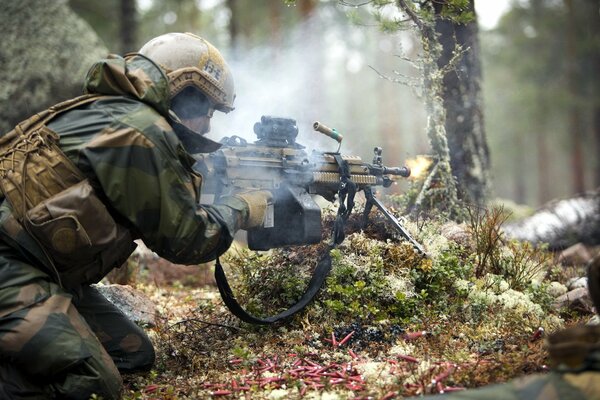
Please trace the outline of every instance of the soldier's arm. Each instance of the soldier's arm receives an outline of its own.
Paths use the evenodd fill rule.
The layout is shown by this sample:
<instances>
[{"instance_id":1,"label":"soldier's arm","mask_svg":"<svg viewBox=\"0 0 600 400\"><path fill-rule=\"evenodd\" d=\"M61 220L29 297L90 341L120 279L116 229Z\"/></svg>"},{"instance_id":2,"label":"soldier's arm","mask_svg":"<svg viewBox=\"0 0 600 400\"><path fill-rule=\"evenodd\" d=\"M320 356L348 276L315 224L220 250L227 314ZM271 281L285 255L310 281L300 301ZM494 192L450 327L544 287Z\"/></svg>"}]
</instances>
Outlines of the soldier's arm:
<instances>
[{"instance_id":1,"label":"soldier's arm","mask_svg":"<svg viewBox=\"0 0 600 400\"><path fill-rule=\"evenodd\" d=\"M94 137L82 151L81 156L86 160L79 160L88 165L113 209L136 228L145 244L161 256L173 262L185 264L194 264L214 259L228 248L236 231L245 217L243 202L210 207L198 205L195 185L189 173L180 162L182 148L170 131L159 132L159 126L150 127L143 133L131 127L122 126L106 129Z\"/></svg>"}]
</instances>

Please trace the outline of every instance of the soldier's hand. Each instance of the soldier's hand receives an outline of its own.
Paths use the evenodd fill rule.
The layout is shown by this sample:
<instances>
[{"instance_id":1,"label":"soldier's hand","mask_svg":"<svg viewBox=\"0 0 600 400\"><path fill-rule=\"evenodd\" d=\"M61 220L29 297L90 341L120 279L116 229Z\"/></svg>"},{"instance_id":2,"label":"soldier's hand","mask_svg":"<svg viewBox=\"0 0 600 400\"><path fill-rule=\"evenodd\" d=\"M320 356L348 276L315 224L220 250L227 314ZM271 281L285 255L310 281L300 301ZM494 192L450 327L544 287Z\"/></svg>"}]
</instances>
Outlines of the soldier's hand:
<instances>
[{"instance_id":1,"label":"soldier's hand","mask_svg":"<svg viewBox=\"0 0 600 400\"><path fill-rule=\"evenodd\" d=\"M245 230L262 226L266 215L268 206L272 203L273 194L269 191L261 190L252 190L235 194L234 197L235 197L243 201L247 206L247 212L242 221L241 229L245 229Z\"/></svg>"}]
</instances>

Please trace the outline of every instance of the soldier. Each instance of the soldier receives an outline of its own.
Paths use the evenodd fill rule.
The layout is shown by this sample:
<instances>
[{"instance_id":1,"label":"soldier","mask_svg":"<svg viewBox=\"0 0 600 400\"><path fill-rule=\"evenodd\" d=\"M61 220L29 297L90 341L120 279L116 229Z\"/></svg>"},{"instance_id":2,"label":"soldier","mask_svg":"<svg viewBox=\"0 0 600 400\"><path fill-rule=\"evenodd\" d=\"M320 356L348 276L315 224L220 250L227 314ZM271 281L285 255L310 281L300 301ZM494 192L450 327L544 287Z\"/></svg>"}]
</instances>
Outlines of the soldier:
<instances>
[{"instance_id":1,"label":"soldier","mask_svg":"<svg viewBox=\"0 0 600 400\"><path fill-rule=\"evenodd\" d=\"M205 40L192 34L170 33L151 40L139 52L125 57L111 56L94 64L86 76L85 95L59 104L28 119L0 138L0 330L0 399L53 398L86 399L95 394L105 399L120 398L122 387L121 373L151 369L154 361L154 350L147 335L90 286L126 260L135 247L133 240L140 237L154 252L175 263L198 264L212 260L228 249L236 230L260 226L271 193L260 191L236 194L213 206L199 205L201 177L192 170L194 160L189 153L214 151L220 146L203 136L210 128L210 120L215 110L226 112L233 110L234 86L230 70L218 50Z\"/></svg>"},{"instance_id":2,"label":"soldier","mask_svg":"<svg viewBox=\"0 0 600 400\"><path fill-rule=\"evenodd\" d=\"M547 339L547 345L553 369L547 374L537 374L515 379L507 383L445 395L425 397L429 399L450 400L545 400L583 400L600 399L600 325L585 325L566 329L550 335ZM600 255L590 262L588 269L588 286L596 311L600 315Z\"/></svg>"}]
</instances>

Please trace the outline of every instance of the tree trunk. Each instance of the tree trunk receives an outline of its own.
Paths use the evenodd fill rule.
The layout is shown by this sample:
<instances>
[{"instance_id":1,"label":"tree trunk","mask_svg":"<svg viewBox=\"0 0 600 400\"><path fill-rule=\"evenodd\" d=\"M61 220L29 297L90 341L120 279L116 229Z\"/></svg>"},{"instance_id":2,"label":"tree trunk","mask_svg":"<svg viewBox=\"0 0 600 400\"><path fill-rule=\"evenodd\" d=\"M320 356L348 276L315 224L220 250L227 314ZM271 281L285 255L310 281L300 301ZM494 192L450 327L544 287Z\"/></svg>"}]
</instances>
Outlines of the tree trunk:
<instances>
[{"instance_id":1,"label":"tree trunk","mask_svg":"<svg viewBox=\"0 0 600 400\"><path fill-rule=\"evenodd\" d=\"M600 104L594 107L593 114L593 127L596 145L596 154L600 154ZM595 186L600 188L600 157L596 157L595 174ZM600 69L600 62L597 64Z\"/></svg>"},{"instance_id":2,"label":"tree trunk","mask_svg":"<svg viewBox=\"0 0 600 400\"><path fill-rule=\"evenodd\" d=\"M135 51L138 49L136 38L137 36L136 0L120 0L120 35L121 53L124 54Z\"/></svg>"},{"instance_id":3,"label":"tree trunk","mask_svg":"<svg viewBox=\"0 0 600 400\"><path fill-rule=\"evenodd\" d=\"M448 142L445 127L446 115L442 98L443 92L443 84L437 62L441 55L434 28L426 22L421 20L411 7L407 4L406 0L397 0L398 7L409 16L416 26L419 32L423 50L423 72L425 107L427 115L427 133L435 160L435 163L426 179L415 201L411 211L413 214L421 212L444 214L459 221L465 217L464 213L458 203L457 185L453 177Z\"/></svg>"},{"instance_id":4,"label":"tree trunk","mask_svg":"<svg viewBox=\"0 0 600 400\"><path fill-rule=\"evenodd\" d=\"M595 154L600 156L600 77L596 75L592 92L592 125L593 137L595 138L596 150ZM592 52L591 59L592 70L600 71L600 24L597 23L597 17L594 17L596 23L593 22L590 24L594 46L595 51ZM595 165L594 184L596 188L600 188L600 157L595 157ZM596 10L600 9L600 0L594 0L592 9Z\"/></svg>"},{"instance_id":5,"label":"tree trunk","mask_svg":"<svg viewBox=\"0 0 600 400\"><path fill-rule=\"evenodd\" d=\"M489 194L490 176L490 168L489 151L484 126L481 87L481 68L477 18L465 24L457 23L441 16L445 1L435 1L433 5L436 16L435 30L442 47L442 51L437 61L439 69L445 68L460 49L465 52L458 59L455 68L451 68L444 76L442 92L444 106L446 113L445 125L449 148L452 172L457 178L460 197L467 201L480 205L484 204ZM475 13L473 0L469 0L469 11Z\"/></svg>"},{"instance_id":6,"label":"tree trunk","mask_svg":"<svg viewBox=\"0 0 600 400\"><path fill-rule=\"evenodd\" d=\"M533 134L535 138L537 157L537 198L538 204L543 204L551 199L550 190L551 185L550 178L550 168L552 167L548 150L548 131L547 127L548 113L548 103L544 95L537 95L535 101L534 110L535 110L533 118L535 123ZM532 20L533 27L536 32L544 32L544 18L546 18L543 2L545 0L531 0ZM543 46L543 40L540 36L536 41L537 46Z\"/></svg>"},{"instance_id":7,"label":"tree trunk","mask_svg":"<svg viewBox=\"0 0 600 400\"><path fill-rule=\"evenodd\" d=\"M546 106L544 100L540 99L538 106L538 120L536 124L536 130L535 134L536 140L538 179L538 203L543 204L551 199L550 188L552 184L550 178L550 157L548 147L548 143L546 124L546 120L547 116L546 111Z\"/></svg>"},{"instance_id":8,"label":"tree trunk","mask_svg":"<svg viewBox=\"0 0 600 400\"><path fill-rule=\"evenodd\" d=\"M378 130L383 143L383 160L386 165L399 165L403 162L401 154L405 138L404 137L405 132L402 132L402 125L400 120L401 114L398 110L400 109L400 97L398 93L398 89L387 80L382 79L378 79L376 84L377 106ZM393 70L395 60L391 57L385 57L386 62L384 65L385 70ZM379 33L378 40L382 40L388 35Z\"/></svg>"},{"instance_id":9,"label":"tree trunk","mask_svg":"<svg viewBox=\"0 0 600 400\"><path fill-rule=\"evenodd\" d=\"M520 204L526 204L527 185L524 172L526 169L526 159L524 139L523 139L522 135L517 134L515 141L515 149L513 156L514 163L510 166L505 166L513 172L515 188L515 200Z\"/></svg>"},{"instance_id":10,"label":"tree trunk","mask_svg":"<svg viewBox=\"0 0 600 400\"><path fill-rule=\"evenodd\" d=\"M568 86L570 94L569 119L569 130L571 141L571 158L572 186L574 193L582 193L585 189L584 178L583 145L583 139L584 135L581 117L581 110L579 105L579 101L581 92L579 86L578 56L576 39L577 35L576 18L574 12L573 0L564 0L567 10L567 19L568 23L567 30L567 74Z\"/></svg>"},{"instance_id":11,"label":"tree trunk","mask_svg":"<svg viewBox=\"0 0 600 400\"><path fill-rule=\"evenodd\" d=\"M86 73L92 63L108 53L95 32L67 6L66 1L46 0L22 0L18 1L0 1L0 35L2 42L0 49L0 83L0 133L12 129L14 125L34 113L40 111L57 102L82 94L82 84Z\"/></svg>"},{"instance_id":12,"label":"tree trunk","mask_svg":"<svg viewBox=\"0 0 600 400\"><path fill-rule=\"evenodd\" d=\"M227 0L227 7L229 8L231 15L228 26L230 39L230 47L234 56L237 57L237 53L239 49L239 38L240 26L238 4L238 0Z\"/></svg>"},{"instance_id":13,"label":"tree trunk","mask_svg":"<svg viewBox=\"0 0 600 400\"><path fill-rule=\"evenodd\" d=\"M281 42L282 38L281 31L281 3L272 0L269 4L269 17L271 33L271 44L275 52L275 56L279 55L279 51L281 48Z\"/></svg>"},{"instance_id":14,"label":"tree trunk","mask_svg":"<svg viewBox=\"0 0 600 400\"><path fill-rule=\"evenodd\" d=\"M303 19L305 20L311 17L315 9L316 5L316 1L314 0L298 0L298 4L300 13Z\"/></svg>"}]
</instances>

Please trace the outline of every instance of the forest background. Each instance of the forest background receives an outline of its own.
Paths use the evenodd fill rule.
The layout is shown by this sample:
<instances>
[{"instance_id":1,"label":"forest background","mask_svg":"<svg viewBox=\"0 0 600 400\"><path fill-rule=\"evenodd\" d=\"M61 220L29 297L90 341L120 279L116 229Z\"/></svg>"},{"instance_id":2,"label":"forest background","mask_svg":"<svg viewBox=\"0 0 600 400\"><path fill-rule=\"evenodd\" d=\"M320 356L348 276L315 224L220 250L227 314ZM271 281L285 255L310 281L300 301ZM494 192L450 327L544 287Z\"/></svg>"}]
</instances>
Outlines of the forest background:
<instances>
[{"instance_id":1,"label":"forest background","mask_svg":"<svg viewBox=\"0 0 600 400\"><path fill-rule=\"evenodd\" d=\"M381 25L369 17L369 7L357 6L363 2L307 0L292 2L258 0L250 1L224 0L112 0L100 2L69 0L70 7L91 25L110 52L121 53L135 50L152 37L171 31L189 31L204 36L221 50L231 65L236 83L236 110L229 115L219 114L214 118L211 136L216 139L234 134L252 139L252 125L263 115L287 116L297 120L300 131L298 141L312 148L335 150L335 144L314 135L310 125L317 120L334 127L345 135L342 151L371 159L373 146L384 147L384 162L388 165L401 165L407 159L430 152L423 101L418 95L419 88L392 82L400 77L418 79L421 73L412 65L420 51L420 41L410 29L382 32ZM509 0L496 23L488 22L489 14L485 13L479 31L482 80L484 133L490 150L492 197L537 207L551 199L568 197L600 186L600 89L600 29L599 2L595 0ZM475 1L475 10L483 10L488 0ZM393 19L396 7L381 10Z\"/></svg>"},{"instance_id":2,"label":"forest background","mask_svg":"<svg viewBox=\"0 0 600 400\"><path fill-rule=\"evenodd\" d=\"M336 150L337 144L312 130L314 120L338 129L345 136L341 152L357 154L369 163L375 146L383 146L383 162L392 167L436 150L427 118L433 102L423 89L423 33L399 9L399 5L431 5L443 14L445 5L459 5L468 11L454 16L470 25L479 19L478 44L451 73L481 89L460 97L460 103L474 115L471 133L484 141L481 154L490 155L491 173L478 171L492 198L534 207L600 187L600 36L600 0L432 0L428 1L384 0L103 0L0 0L0 131L8 132L17 122L50 105L81 93L81 85L89 65L110 53L137 51L145 41L166 32L187 31L202 35L218 47L232 67L237 89L236 111L214 115L212 139L236 134L253 140L252 126L263 115L287 116L298 120L300 144L324 151ZM136 285L157 303L160 318L151 332L157 346L158 367L145 377L128 377L127 390L132 399L175 393L205 398L209 390L246 379L246 373L228 363L241 358L243 368L256 366L263 355L297 352L315 354L319 363L331 357L347 360L352 354L324 344L335 334L339 339L356 330L351 347L367 360L390 366L378 356L390 357L392 344L415 363L441 362L432 369L395 371L393 383L375 377L357 392L370 395L438 393L428 382L449 362L465 365L447 384L472 388L547 369L540 334L587 320L591 312L590 306L580 313L554 303L584 275L583 261L570 268L556 268L553 255L524 244L500 240L498 225L505 220L500 207L486 213L471 212L468 228L440 226L443 221L406 225L430 253L431 260L415 259L412 249L389 239L384 224L373 224L371 232L353 234L335 256L333 272L320 296L302 316L280 330L253 331L240 326L215 298L216 290L184 288L179 280L165 291L155 274ZM236 247L227 260L243 303L268 314L298 298L317 253L292 248L254 256ZM456 141L456 130L446 129L451 154L468 153L470 143ZM478 12L492 5L507 5L495 23L487 23L487 14ZM431 332L414 345L404 343L403 332ZM409 375L425 383L417 388L404 386ZM411 194L412 187L405 182L392 190ZM437 127L461 121L443 121L437 113ZM285 381L300 392L307 385ZM370 333L386 331L392 335L376 338ZM133 262L144 272L144 257ZM538 273L543 275L539 283L529 278ZM271 398L271 386L260 392ZM477 66L473 71L460 69L466 65Z\"/></svg>"}]
</instances>

